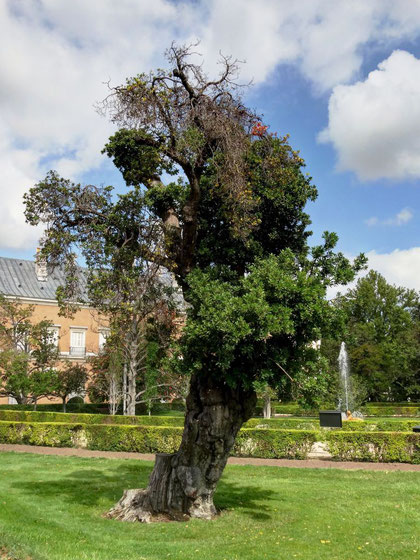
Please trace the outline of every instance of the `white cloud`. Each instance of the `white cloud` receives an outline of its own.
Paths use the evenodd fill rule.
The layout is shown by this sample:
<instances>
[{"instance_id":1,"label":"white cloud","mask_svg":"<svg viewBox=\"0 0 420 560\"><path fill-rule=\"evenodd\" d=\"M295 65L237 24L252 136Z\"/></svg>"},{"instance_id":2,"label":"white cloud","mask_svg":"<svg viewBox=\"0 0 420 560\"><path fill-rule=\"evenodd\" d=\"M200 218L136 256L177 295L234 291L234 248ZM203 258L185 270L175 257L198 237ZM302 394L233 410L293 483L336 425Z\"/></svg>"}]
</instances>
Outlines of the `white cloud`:
<instances>
[{"instance_id":1,"label":"white cloud","mask_svg":"<svg viewBox=\"0 0 420 560\"><path fill-rule=\"evenodd\" d=\"M65 176L77 179L85 172L100 165L103 160L100 151L113 129L109 123L95 112L93 105L106 96L107 90L104 82L111 79L113 84L121 83L128 76L155 65L165 48L175 35L172 23L176 14L176 7L168 0L155 0L151 3L124 0L118 3L109 0L85 2L56 0L5 2L0 0L0 71L2 86L0 94L0 122L3 140L0 152L2 207L0 211L0 246L7 248L26 248L30 245L35 246L39 232L24 225L22 194L46 173L45 161Z\"/></svg>"},{"instance_id":2,"label":"white cloud","mask_svg":"<svg viewBox=\"0 0 420 560\"><path fill-rule=\"evenodd\" d=\"M0 94L0 123L4 141L0 154L1 169L7 169L0 187L3 205L0 224L0 247L24 247L33 242L35 233L26 233L21 210L20 196L46 172L46 162L64 175L77 179L103 161L99 152L113 128L94 112L93 105L107 94L105 80L119 85L127 77L162 64L162 52L175 40L182 43L198 38L209 70L214 69L219 51L247 61L241 78L245 81L254 77L256 84L265 81L280 63L295 64L318 91L325 91L338 83L347 82L357 76L363 60L362 47L368 43L387 43L415 37L420 30L420 3L409 0L352 0L301 0L295 3L283 0L210 0L175 2L171 0L88 0L0 0L0 79L2 83ZM16 235L9 234L16 229Z\"/></svg>"},{"instance_id":3,"label":"white cloud","mask_svg":"<svg viewBox=\"0 0 420 560\"><path fill-rule=\"evenodd\" d=\"M401 226L406 224L411 221L414 215L412 211L408 208L404 208L393 217L381 221L375 216L369 218L364 222L369 226L383 225L388 226Z\"/></svg>"},{"instance_id":4,"label":"white cloud","mask_svg":"<svg viewBox=\"0 0 420 560\"><path fill-rule=\"evenodd\" d=\"M338 152L338 169L354 171L363 181L382 178L399 179L420 177L420 105L418 101L420 96L420 61L407 51L393 51L390 57L379 64L378 69L370 73L366 79L353 85L341 85L334 88L329 103L329 125L319 136L320 141L330 141Z\"/></svg>"},{"instance_id":5,"label":"white cloud","mask_svg":"<svg viewBox=\"0 0 420 560\"><path fill-rule=\"evenodd\" d=\"M397 249L389 253L378 253L375 251L370 251L366 253L369 269L374 270L383 275L388 283L403 287L420 291L420 247L414 247L409 249L403 250ZM344 293L350 288L355 287L356 281L346 286L335 287L328 289L328 296L330 299L336 296L338 292ZM360 273L359 278L367 274L368 270Z\"/></svg>"},{"instance_id":6,"label":"white cloud","mask_svg":"<svg viewBox=\"0 0 420 560\"><path fill-rule=\"evenodd\" d=\"M305 77L314 85L316 90L323 92L340 83L346 83L358 76L363 60L363 47L367 44L395 45L398 40L415 38L420 33L420 2L409 0L351 0L300 0L296 3L285 0L215 0L206 3L207 11L195 33L200 37L206 54L213 58L219 49L240 59L246 59L247 64L244 70L247 78L254 78L257 83L265 80L279 63L289 63L297 65Z\"/></svg>"}]
</instances>

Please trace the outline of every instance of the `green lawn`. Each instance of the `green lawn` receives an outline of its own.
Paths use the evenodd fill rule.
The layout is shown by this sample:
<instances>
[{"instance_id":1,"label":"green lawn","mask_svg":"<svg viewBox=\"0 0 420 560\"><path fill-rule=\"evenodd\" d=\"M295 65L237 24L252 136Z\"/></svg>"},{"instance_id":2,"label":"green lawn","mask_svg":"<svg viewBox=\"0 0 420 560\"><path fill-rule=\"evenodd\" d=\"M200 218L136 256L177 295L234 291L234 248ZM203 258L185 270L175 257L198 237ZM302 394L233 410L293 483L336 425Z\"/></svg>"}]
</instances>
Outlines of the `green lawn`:
<instances>
[{"instance_id":1,"label":"green lawn","mask_svg":"<svg viewBox=\"0 0 420 560\"><path fill-rule=\"evenodd\" d=\"M379 560L420 558L420 472L380 472L229 466L218 488L215 502L223 513L213 522L196 521L147 525L123 523L100 517L121 495L123 489L145 486L152 464L133 460L88 459L8 453L0 453L0 559L2 546L7 548L10 558L41 560L162 560L166 559L193 560L331 559L344 560L375 558Z\"/></svg>"}]
</instances>

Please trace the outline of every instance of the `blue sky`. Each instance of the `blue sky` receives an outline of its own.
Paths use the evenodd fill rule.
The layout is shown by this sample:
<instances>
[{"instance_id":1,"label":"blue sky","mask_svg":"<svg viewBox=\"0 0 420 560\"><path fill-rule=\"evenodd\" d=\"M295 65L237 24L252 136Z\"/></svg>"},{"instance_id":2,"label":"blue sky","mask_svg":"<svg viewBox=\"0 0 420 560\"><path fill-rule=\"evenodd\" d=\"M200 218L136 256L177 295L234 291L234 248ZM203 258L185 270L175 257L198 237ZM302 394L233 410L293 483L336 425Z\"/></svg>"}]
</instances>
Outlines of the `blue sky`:
<instances>
[{"instance_id":1,"label":"blue sky","mask_svg":"<svg viewBox=\"0 0 420 560\"><path fill-rule=\"evenodd\" d=\"M247 61L242 67L243 81L253 80L254 86L246 92L245 101L260 113L273 132L289 133L292 146L300 151L319 190L319 199L308 208L313 220L314 243L324 230L336 231L340 237L339 249L351 256L366 251L372 267L384 274L388 281L420 290L420 0L298 0L294 3L284 0L218 0L196 1L96 0L0 0L0 75L3 83L0 98L0 163L2 167L0 222L0 255L32 258L40 232L23 224L21 195L52 167L66 177L82 182L112 184L123 190L121 177L99 152L114 128L92 108L107 92L104 82L121 83L126 77L165 64L162 54L173 40L187 43L198 39L208 74L217 74L218 51Z\"/></svg>"}]
</instances>

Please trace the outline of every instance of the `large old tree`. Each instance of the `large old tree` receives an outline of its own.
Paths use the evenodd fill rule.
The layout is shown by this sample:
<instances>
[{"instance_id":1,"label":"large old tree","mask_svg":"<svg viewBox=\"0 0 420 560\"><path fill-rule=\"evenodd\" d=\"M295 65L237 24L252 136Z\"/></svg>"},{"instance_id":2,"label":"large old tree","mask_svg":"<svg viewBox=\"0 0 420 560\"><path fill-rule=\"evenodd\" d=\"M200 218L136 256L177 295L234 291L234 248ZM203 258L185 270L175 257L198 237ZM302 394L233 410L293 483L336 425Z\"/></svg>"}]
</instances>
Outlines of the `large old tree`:
<instances>
[{"instance_id":1,"label":"large old tree","mask_svg":"<svg viewBox=\"0 0 420 560\"><path fill-rule=\"evenodd\" d=\"M125 231L119 230L117 242L135 252L137 258L160 265L174 274L187 302L188 318L179 345L178 367L191 376L183 438L177 454L159 454L146 490L128 490L109 514L119 519L148 521L163 514L175 519L190 516L210 519L217 513L212 498L240 427L252 414L256 400L254 387L257 380L272 384L286 371L292 377L304 363L316 361L316 351L310 346L333 321L333 314L325 299L326 286L351 280L362 259L352 267L342 254L333 252L337 236L325 233L323 245L309 249L308 242L310 220L303 207L317 196L316 189L302 171L303 161L289 145L287 139L270 134L257 116L243 105L236 79L237 65L228 58L221 59L222 74L215 80L207 79L201 67L193 63L191 49L172 46L167 55L171 70L139 75L111 91L102 108L121 129L111 138L104 150L123 174L133 199L150 221L158 237L146 239L135 214L126 216ZM60 208L57 198L70 184L52 173L27 195L27 218L31 223L48 222L43 253L53 263L58 254L71 260L71 252L62 249L70 246L79 224L85 224L85 234L90 236L96 208ZM87 187L79 192L87 203L94 189ZM111 211L109 223L99 227L107 234L113 226Z\"/></svg>"}]
</instances>

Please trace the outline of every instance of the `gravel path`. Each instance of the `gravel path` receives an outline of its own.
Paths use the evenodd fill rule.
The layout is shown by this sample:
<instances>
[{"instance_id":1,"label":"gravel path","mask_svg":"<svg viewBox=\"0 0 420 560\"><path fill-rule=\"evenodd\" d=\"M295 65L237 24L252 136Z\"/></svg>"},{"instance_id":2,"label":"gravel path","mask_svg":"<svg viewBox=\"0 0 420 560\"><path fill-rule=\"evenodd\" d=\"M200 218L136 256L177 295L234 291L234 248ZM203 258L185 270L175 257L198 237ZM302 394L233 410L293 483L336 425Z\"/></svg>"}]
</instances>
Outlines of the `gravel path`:
<instances>
[{"instance_id":1,"label":"gravel path","mask_svg":"<svg viewBox=\"0 0 420 560\"><path fill-rule=\"evenodd\" d=\"M420 465L416 465L404 463L380 463L358 462L345 462L322 459L295 460L281 459L272 459L240 458L232 457L228 460L228 464L238 465L272 466L281 467L304 468L332 468L348 470L356 470L358 469L380 471L415 471L420 472ZM124 452L96 451L72 448L58 448L24 445L0 444L0 452L8 452L31 453L45 455L72 456L83 457L95 457L115 459L132 459L154 461L156 455Z\"/></svg>"}]
</instances>

